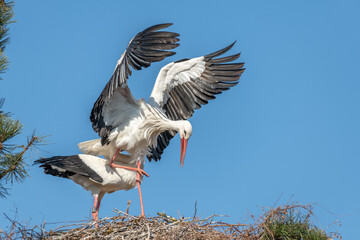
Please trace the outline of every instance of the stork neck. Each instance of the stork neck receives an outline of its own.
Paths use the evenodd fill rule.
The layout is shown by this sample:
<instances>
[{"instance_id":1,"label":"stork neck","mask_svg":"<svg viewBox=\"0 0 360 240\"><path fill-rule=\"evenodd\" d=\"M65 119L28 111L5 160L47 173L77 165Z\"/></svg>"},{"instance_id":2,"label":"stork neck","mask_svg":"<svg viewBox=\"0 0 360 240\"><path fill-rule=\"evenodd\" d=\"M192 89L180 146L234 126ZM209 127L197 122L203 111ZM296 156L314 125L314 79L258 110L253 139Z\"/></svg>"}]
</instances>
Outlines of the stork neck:
<instances>
[{"instance_id":1,"label":"stork neck","mask_svg":"<svg viewBox=\"0 0 360 240\"><path fill-rule=\"evenodd\" d=\"M165 126L163 126L167 129L165 130L174 130L178 132L182 129L186 121L187 122L186 120L178 120L176 121L166 121Z\"/></svg>"}]
</instances>

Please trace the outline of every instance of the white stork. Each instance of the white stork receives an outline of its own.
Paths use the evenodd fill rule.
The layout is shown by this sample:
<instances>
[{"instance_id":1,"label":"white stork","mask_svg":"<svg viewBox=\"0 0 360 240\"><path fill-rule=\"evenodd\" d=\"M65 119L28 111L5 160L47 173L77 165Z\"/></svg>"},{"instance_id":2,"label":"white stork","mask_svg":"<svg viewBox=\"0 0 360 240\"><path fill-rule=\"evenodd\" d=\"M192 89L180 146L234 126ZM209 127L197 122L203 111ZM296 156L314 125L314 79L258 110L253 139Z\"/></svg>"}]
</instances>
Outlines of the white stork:
<instances>
[{"instance_id":1,"label":"white stork","mask_svg":"<svg viewBox=\"0 0 360 240\"><path fill-rule=\"evenodd\" d=\"M136 100L127 85L127 81L131 73L130 65L133 69L140 70L144 67L149 67L152 62L157 62L176 53L168 50L178 47L178 33L158 31L173 25L169 23L152 26L137 34L130 42L118 61L112 76L95 103L91 112L90 118L94 130L102 138L79 143L79 149L85 153L95 155L103 155L110 160L109 165L113 167L122 167L112 164L118 152L125 151L141 160L146 156L150 160L160 160L161 154L178 131L181 139L181 147L180 166L183 165L188 140L192 133L192 126L188 120L193 114L194 110L206 104L218 94L236 85L241 75L245 71L244 63L229 63L239 58L240 54L217 58L232 48L235 42L227 47L207 55L190 59L184 59L167 64L160 70L150 97L146 103L144 99ZM142 174L146 174L142 169L132 169Z\"/></svg>"},{"instance_id":2,"label":"white stork","mask_svg":"<svg viewBox=\"0 0 360 240\"><path fill-rule=\"evenodd\" d=\"M98 222L98 215L101 201L105 193L109 194L119 190L128 190L134 188L137 184L139 192L141 207L142 205L142 201L140 185L142 178L139 173L133 172L135 171L121 168L113 168L109 166L106 159L90 155L83 154L68 156L55 156L38 160L33 164L41 164L40 167L44 168L44 173L59 177L68 178L85 188L86 190L91 191L94 198L94 205L92 211L92 215L95 222ZM134 168L140 161L135 160L125 155L120 154L116 157L115 162L125 167L130 167ZM139 165L137 168L143 169L145 165ZM142 209L141 208L143 214L143 207Z\"/></svg>"},{"instance_id":3,"label":"white stork","mask_svg":"<svg viewBox=\"0 0 360 240\"><path fill-rule=\"evenodd\" d=\"M232 48L235 42L219 51L200 57L189 59L184 59L167 64L160 70L150 97L146 103L144 99L136 100L127 85L127 81L131 73L130 65L133 69L140 70L144 67L149 67L152 62L157 62L176 53L168 50L178 47L178 33L159 31L173 24L160 24L148 28L136 35L130 42L118 61L112 76L95 103L91 112L90 119L94 130L102 138L79 143L79 149L84 153L94 155L102 155L109 160L109 166L117 168L124 168L124 166L114 164L114 160L119 152L124 151L128 152L132 158L138 159L143 166L145 156L150 160L160 160L162 153L174 136L179 133L181 140L180 166L183 166L188 140L192 133L192 127L188 119L192 116L195 110L206 104L218 94L236 85L241 75L244 71L244 63L230 63L239 58L240 54L217 58ZM126 167L127 169L136 171L142 176L147 174L143 169Z\"/></svg>"}]
</instances>

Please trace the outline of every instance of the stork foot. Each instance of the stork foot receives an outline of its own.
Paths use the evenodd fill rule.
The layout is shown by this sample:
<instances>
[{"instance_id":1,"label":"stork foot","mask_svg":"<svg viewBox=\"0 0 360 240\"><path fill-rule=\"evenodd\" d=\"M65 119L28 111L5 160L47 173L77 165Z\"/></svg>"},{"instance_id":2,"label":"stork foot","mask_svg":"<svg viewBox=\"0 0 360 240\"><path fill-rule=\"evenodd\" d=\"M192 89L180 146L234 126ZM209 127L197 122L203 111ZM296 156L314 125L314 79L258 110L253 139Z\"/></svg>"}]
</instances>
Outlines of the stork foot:
<instances>
[{"instance_id":1,"label":"stork foot","mask_svg":"<svg viewBox=\"0 0 360 240\"><path fill-rule=\"evenodd\" d=\"M149 177L149 174L148 174L142 169L138 166L137 168L130 167L118 165L114 164L110 162L108 165L113 168L121 168L129 170L135 171L142 176L144 176L144 175L148 177Z\"/></svg>"},{"instance_id":2,"label":"stork foot","mask_svg":"<svg viewBox=\"0 0 360 240\"><path fill-rule=\"evenodd\" d=\"M145 215L140 214L142 215L138 216L138 219L141 220L146 220L146 219Z\"/></svg>"},{"instance_id":3,"label":"stork foot","mask_svg":"<svg viewBox=\"0 0 360 240\"><path fill-rule=\"evenodd\" d=\"M93 219L95 223L95 228L98 228L99 227L98 222L98 211L94 212L92 212Z\"/></svg>"}]
</instances>

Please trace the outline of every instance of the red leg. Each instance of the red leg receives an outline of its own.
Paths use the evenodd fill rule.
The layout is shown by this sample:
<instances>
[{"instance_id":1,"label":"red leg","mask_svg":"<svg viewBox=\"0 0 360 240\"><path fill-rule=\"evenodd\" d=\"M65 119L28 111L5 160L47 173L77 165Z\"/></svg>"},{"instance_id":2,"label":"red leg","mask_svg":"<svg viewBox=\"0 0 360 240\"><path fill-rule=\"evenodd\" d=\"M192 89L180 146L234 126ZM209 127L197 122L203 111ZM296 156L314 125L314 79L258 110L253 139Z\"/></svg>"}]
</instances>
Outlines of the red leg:
<instances>
[{"instance_id":1,"label":"red leg","mask_svg":"<svg viewBox=\"0 0 360 240\"><path fill-rule=\"evenodd\" d=\"M138 188L140 201L141 207L141 217L145 218L143 203L141 189L141 185L140 176L139 172L137 172L136 183ZM137 168L140 169L140 161L138 161L137 164Z\"/></svg>"},{"instance_id":2,"label":"red leg","mask_svg":"<svg viewBox=\"0 0 360 240\"><path fill-rule=\"evenodd\" d=\"M95 195L94 200L94 204L92 212L93 219L95 223L95 227L98 228L98 216L100 204L101 200L98 200L98 195Z\"/></svg>"},{"instance_id":3,"label":"red leg","mask_svg":"<svg viewBox=\"0 0 360 240\"><path fill-rule=\"evenodd\" d=\"M148 177L149 177L149 174L148 174L142 169L140 167L136 168L124 166L112 164L113 165L109 165L110 167L117 168L121 168L129 170L136 171L137 173L138 174L142 176L144 175Z\"/></svg>"},{"instance_id":4,"label":"red leg","mask_svg":"<svg viewBox=\"0 0 360 240\"><path fill-rule=\"evenodd\" d=\"M108 164L110 167L115 168L121 168L129 170L135 171L142 176L144 175L148 177L149 177L149 173L148 175L144 170L140 168L140 166L139 164L137 168L129 167L125 166L117 165L113 163L115 159L117 154L119 153L120 149L117 149L117 150L110 162Z\"/></svg>"},{"instance_id":5,"label":"red leg","mask_svg":"<svg viewBox=\"0 0 360 240\"><path fill-rule=\"evenodd\" d=\"M116 152L112 158L108 165L109 165L111 168L116 157L120 150L120 148L118 148Z\"/></svg>"}]
</instances>

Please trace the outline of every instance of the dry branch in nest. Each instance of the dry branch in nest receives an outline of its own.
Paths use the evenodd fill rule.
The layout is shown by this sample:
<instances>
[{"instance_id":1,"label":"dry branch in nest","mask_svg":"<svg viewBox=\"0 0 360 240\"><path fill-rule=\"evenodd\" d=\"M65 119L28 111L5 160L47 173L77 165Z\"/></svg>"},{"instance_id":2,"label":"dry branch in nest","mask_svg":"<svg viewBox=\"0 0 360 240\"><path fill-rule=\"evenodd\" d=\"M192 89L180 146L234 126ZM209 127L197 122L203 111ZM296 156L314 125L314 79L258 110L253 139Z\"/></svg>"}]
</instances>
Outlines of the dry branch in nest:
<instances>
[{"instance_id":1,"label":"dry branch in nest","mask_svg":"<svg viewBox=\"0 0 360 240\"><path fill-rule=\"evenodd\" d=\"M24 239L88 239L159 239L207 239L211 240L218 239L239 239L250 240L261 239L265 240L288 239L310 239L329 240L330 235L335 238L342 239L337 233L328 234L310 223L310 218L313 214L311 205L302 205L295 204L291 205L287 205L267 210L263 215L256 219L252 216L250 224L230 224L217 220L225 217L214 215L204 219L194 218L183 218L177 219L160 212L157 216L144 219L132 216L124 212L114 209L117 216L109 218L104 218L99 221L99 227L95 228L93 222L73 222L49 231L45 231L45 222L41 227L26 228L12 220L12 231L8 233L0 230L0 239L14 239L14 237ZM306 237L301 231L311 234L310 238ZM291 238L283 238L280 234L286 234ZM283 233L290 225L291 227L287 232Z\"/></svg>"}]
</instances>

